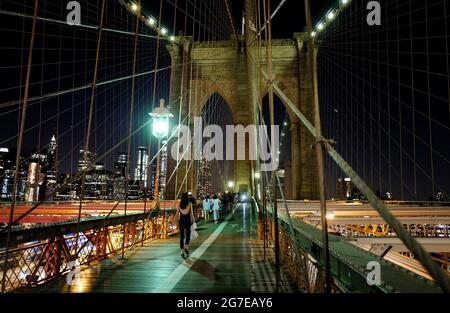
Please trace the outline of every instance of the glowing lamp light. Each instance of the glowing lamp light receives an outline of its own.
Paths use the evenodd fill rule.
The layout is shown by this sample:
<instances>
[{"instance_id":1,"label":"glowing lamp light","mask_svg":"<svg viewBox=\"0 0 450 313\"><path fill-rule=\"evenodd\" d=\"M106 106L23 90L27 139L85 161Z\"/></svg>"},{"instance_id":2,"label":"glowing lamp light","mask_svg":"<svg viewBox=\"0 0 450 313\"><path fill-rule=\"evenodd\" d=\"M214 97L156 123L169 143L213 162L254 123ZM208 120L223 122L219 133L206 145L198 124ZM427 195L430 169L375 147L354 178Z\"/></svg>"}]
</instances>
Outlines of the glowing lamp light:
<instances>
[{"instance_id":1,"label":"glowing lamp light","mask_svg":"<svg viewBox=\"0 0 450 313\"><path fill-rule=\"evenodd\" d=\"M259 179L260 177L260 173L258 172L256 172L254 176L255 176L256 179Z\"/></svg>"},{"instance_id":2,"label":"glowing lamp light","mask_svg":"<svg viewBox=\"0 0 450 313\"><path fill-rule=\"evenodd\" d=\"M167 33L167 29L163 28L162 27L160 31L162 35L166 35Z\"/></svg>"},{"instance_id":3,"label":"glowing lamp light","mask_svg":"<svg viewBox=\"0 0 450 313\"><path fill-rule=\"evenodd\" d=\"M173 42L174 40L175 42L175 36L171 36L170 35L169 40Z\"/></svg>"},{"instance_id":4,"label":"glowing lamp light","mask_svg":"<svg viewBox=\"0 0 450 313\"><path fill-rule=\"evenodd\" d=\"M169 118L173 117L173 114L171 114L169 109L165 107L156 107L150 115L151 116L153 120L152 127L152 135L159 139L162 139L168 137L169 133Z\"/></svg>"},{"instance_id":5,"label":"glowing lamp light","mask_svg":"<svg viewBox=\"0 0 450 313\"><path fill-rule=\"evenodd\" d=\"M152 26L156 24L156 20L152 17L150 17L147 19L147 23L151 26Z\"/></svg>"},{"instance_id":6,"label":"glowing lamp light","mask_svg":"<svg viewBox=\"0 0 450 313\"><path fill-rule=\"evenodd\" d=\"M333 20L335 16L335 14L332 10L331 12L329 12L327 16L328 20Z\"/></svg>"},{"instance_id":7,"label":"glowing lamp light","mask_svg":"<svg viewBox=\"0 0 450 313\"><path fill-rule=\"evenodd\" d=\"M327 214L326 217L328 219L333 219L335 216L336 215L332 212L331 212Z\"/></svg>"},{"instance_id":8,"label":"glowing lamp light","mask_svg":"<svg viewBox=\"0 0 450 313\"><path fill-rule=\"evenodd\" d=\"M316 36L316 32L313 31L311 34L311 37L315 37Z\"/></svg>"},{"instance_id":9,"label":"glowing lamp light","mask_svg":"<svg viewBox=\"0 0 450 313\"><path fill-rule=\"evenodd\" d=\"M231 188L235 187L234 186L234 182L230 181L228 183L228 187Z\"/></svg>"},{"instance_id":10,"label":"glowing lamp light","mask_svg":"<svg viewBox=\"0 0 450 313\"><path fill-rule=\"evenodd\" d=\"M139 6L135 3L131 3L130 7L133 12L137 12L139 10Z\"/></svg>"},{"instance_id":11,"label":"glowing lamp light","mask_svg":"<svg viewBox=\"0 0 450 313\"><path fill-rule=\"evenodd\" d=\"M319 23L317 27L318 29L319 30L323 30L324 29L324 25L325 24L321 23L320 24Z\"/></svg>"},{"instance_id":12,"label":"glowing lamp light","mask_svg":"<svg viewBox=\"0 0 450 313\"><path fill-rule=\"evenodd\" d=\"M164 138L168 136L169 128L169 124L167 119L160 118L156 118L153 124L152 133L155 137L160 138Z\"/></svg>"}]
</instances>

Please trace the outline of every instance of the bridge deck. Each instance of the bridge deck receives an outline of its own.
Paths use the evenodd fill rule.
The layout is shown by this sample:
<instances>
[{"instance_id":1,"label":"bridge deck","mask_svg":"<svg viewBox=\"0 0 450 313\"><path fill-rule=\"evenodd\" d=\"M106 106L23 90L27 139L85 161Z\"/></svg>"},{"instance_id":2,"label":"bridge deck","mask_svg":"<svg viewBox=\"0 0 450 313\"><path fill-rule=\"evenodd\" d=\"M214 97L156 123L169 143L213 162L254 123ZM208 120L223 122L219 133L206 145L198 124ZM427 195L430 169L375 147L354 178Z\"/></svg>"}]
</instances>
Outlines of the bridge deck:
<instances>
[{"instance_id":1,"label":"bridge deck","mask_svg":"<svg viewBox=\"0 0 450 313\"><path fill-rule=\"evenodd\" d=\"M191 256L184 261L179 254L179 240L177 236L164 240L158 240L126 253L123 260L119 255L103 261L81 271L80 279L69 286L64 278L33 290L37 292L114 292L122 293L129 292L145 293L150 292L190 292L194 293L209 292L273 292L275 288L275 281L273 267L273 259L271 255L264 261L262 244L257 242L254 229L255 221L247 205L238 206L234 214L230 214L219 224L200 222L198 232L200 237L191 243ZM286 291L291 291L283 286Z\"/></svg>"}]
</instances>

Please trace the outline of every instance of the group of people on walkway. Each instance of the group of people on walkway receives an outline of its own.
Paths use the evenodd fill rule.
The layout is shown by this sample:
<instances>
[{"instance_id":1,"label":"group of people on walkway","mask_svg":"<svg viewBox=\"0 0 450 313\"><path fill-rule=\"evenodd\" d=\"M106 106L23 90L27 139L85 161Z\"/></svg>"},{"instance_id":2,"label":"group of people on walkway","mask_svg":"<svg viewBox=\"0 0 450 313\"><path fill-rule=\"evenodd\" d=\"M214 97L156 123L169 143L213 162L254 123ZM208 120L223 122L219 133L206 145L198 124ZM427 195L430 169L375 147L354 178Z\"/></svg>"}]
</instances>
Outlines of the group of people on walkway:
<instances>
[{"instance_id":1,"label":"group of people on walkway","mask_svg":"<svg viewBox=\"0 0 450 313\"><path fill-rule=\"evenodd\" d=\"M203 200L202 205L204 218L206 223L208 223L210 219L210 215L213 214L213 217L216 224L219 222L221 201L218 196L216 194L211 197L210 195L203 196Z\"/></svg>"},{"instance_id":2,"label":"group of people on walkway","mask_svg":"<svg viewBox=\"0 0 450 313\"><path fill-rule=\"evenodd\" d=\"M222 207L225 209L232 209L234 205L234 197L232 193L226 191L218 194L211 195L207 195L203 196L203 200L202 205L203 209L203 213L205 220L205 222L209 222L210 216L212 213L216 225L219 221L220 213L220 208Z\"/></svg>"}]
</instances>

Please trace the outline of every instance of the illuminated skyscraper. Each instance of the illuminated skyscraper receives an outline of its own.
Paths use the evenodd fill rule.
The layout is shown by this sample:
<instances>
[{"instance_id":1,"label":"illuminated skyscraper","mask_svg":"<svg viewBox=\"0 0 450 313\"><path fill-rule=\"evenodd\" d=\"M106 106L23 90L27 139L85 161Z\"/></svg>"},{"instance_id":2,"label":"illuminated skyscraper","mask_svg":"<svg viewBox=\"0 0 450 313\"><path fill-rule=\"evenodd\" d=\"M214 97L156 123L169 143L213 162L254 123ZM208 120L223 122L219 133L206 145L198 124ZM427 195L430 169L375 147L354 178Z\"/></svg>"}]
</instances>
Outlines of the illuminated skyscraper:
<instances>
[{"instance_id":1,"label":"illuminated skyscraper","mask_svg":"<svg viewBox=\"0 0 450 313\"><path fill-rule=\"evenodd\" d=\"M337 184L336 187L336 196L338 200L346 200L351 198L352 197L352 193L353 185L350 178L338 178Z\"/></svg>"},{"instance_id":2,"label":"illuminated skyscraper","mask_svg":"<svg viewBox=\"0 0 450 313\"><path fill-rule=\"evenodd\" d=\"M54 192L57 186L58 165L57 152L57 144L56 139L54 134L50 141L47 151L46 161L46 165L44 170L46 173L46 196L49 197L49 200L53 200L51 196Z\"/></svg>"},{"instance_id":3,"label":"illuminated skyscraper","mask_svg":"<svg viewBox=\"0 0 450 313\"><path fill-rule=\"evenodd\" d=\"M128 161L128 155L125 153L120 153L117 158L114 164L114 169L113 198L116 200L121 200L125 199L126 195L125 193L126 191L125 185L127 169Z\"/></svg>"},{"instance_id":4,"label":"illuminated skyscraper","mask_svg":"<svg viewBox=\"0 0 450 313\"><path fill-rule=\"evenodd\" d=\"M86 174L85 199L96 200L111 200L113 197L113 173L105 169L104 165L101 163L97 163L94 169L89 170Z\"/></svg>"},{"instance_id":5,"label":"illuminated skyscraper","mask_svg":"<svg viewBox=\"0 0 450 313\"><path fill-rule=\"evenodd\" d=\"M134 178L135 181L143 183L143 187L146 188L147 186L147 179L148 175L147 174L148 156L147 149L144 147L139 147L138 149L138 153L137 164L135 169Z\"/></svg>"},{"instance_id":6,"label":"illuminated skyscraper","mask_svg":"<svg viewBox=\"0 0 450 313\"><path fill-rule=\"evenodd\" d=\"M1 179L0 184L0 198L5 200L10 199L12 190L13 179L14 173L14 165L12 160L10 156L9 149L7 148L0 148L0 175Z\"/></svg>"},{"instance_id":7,"label":"illuminated skyscraper","mask_svg":"<svg viewBox=\"0 0 450 313\"><path fill-rule=\"evenodd\" d=\"M25 201L30 202L35 202L40 200L40 195L45 176L42 170L46 162L47 157L43 154L37 153L33 153L31 156L31 160L28 166L27 176L25 188Z\"/></svg>"},{"instance_id":8,"label":"illuminated skyscraper","mask_svg":"<svg viewBox=\"0 0 450 313\"><path fill-rule=\"evenodd\" d=\"M80 151L80 158L78 162L78 172L80 172L86 169L94 169L95 167L95 163L96 155L93 153L89 151L87 151L86 164L84 164L84 151L82 148Z\"/></svg>"},{"instance_id":9,"label":"illuminated skyscraper","mask_svg":"<svg viewBox=\"0 0 450 313\"><path fill-rule=\"evenodd\" d=\"M7 148L1 148L0 146L0 175L5 168L6 164L8 160L9 149Z\"/></svg>"},{"instance_id":10,"label":"illuminated skyscraper","mask_svg":"<svg viewBox=\"0 0 450 313\"><path fill-rule=\"evenodd\" d=\"M211 191L211 185L212 181L211 176L211 169L210 164L204 155L202 155L199 166L198 187L198 195L201 196L209 194Z\"/></svg>"}]
</instances>

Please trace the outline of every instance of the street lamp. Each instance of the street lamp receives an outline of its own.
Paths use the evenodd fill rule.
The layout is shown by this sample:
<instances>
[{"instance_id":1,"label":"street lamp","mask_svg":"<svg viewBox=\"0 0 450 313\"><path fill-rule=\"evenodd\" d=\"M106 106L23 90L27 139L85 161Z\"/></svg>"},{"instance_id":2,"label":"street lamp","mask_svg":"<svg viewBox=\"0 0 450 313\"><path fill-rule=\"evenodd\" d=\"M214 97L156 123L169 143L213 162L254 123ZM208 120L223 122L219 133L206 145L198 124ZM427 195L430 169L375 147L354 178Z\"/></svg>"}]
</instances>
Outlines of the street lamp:
<instances>
[{"instance_id":1,"label":"street lamp","mask_svg":"<svg viewBox=\"0 0 450 313\"><path fill-rule=\"evenodd\" d=\"M173 117L173 115L168 108L164 107L164 99L161 99L160 103L160 107L154 108L150 115L153 119L152 128L152 133L156 138L160 140L168 137L169 133L169 118Z\"/></svg>"},{"instance_id":2,"label":"street lamp","mask_svg":"<svg viewBox=\"0 0 450 313\"><path fill-rule=\"evenodd\" d=\"M152 118L153 121L152 126L152 135L158 139L158 141L156 171L154 198L157 202L159 195L159 187L160 165L160 158L161 140L168 138L170 125L169 124L169 120L173 115L168 108L165 107L165 103L164 99L160 99L160 106L153 109L153 111L149 114Z\"/></svg>"}]
</instances>

